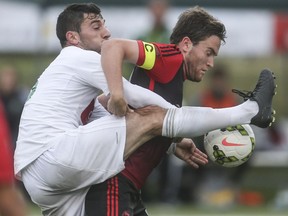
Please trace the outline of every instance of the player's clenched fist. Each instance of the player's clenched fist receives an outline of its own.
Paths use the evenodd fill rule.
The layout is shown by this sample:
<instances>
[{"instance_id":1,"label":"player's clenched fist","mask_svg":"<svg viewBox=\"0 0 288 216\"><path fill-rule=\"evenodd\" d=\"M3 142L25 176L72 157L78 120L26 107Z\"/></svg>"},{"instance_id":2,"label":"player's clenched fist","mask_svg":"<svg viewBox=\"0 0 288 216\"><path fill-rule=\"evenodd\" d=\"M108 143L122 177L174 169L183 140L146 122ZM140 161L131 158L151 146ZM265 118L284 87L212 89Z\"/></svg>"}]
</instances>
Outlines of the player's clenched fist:
<instances>
[{"instance_id":1,"label":"player's clenched fist","mask_svg":"<svg viewBox=\"0 0 288 216\"><path fill-rule=\"evenodd\" d=\"M107 108L109 112L117 116L125 116L126 114L129 110L128 105L124 98L119 96L110 95L110 99L108 101Z\"/></svg>"}]
</instances>

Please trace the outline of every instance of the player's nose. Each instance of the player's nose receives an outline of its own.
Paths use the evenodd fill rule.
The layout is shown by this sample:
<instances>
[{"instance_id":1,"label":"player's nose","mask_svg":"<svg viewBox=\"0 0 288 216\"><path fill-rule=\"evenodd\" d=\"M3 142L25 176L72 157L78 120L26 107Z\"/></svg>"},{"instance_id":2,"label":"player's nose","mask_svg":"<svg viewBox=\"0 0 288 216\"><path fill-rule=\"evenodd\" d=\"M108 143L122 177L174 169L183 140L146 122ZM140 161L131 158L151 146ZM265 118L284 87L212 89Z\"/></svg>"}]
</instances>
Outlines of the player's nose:
<instances>
[{"instance_id":1,"label":"player's nose","mask_svg":"<svg viewBox=\"0 0 288 216\"><path fill-rule=\"evenodd\" d=\"M105 39L109 39L111 37L111 33L108 28L105 27L104 36Z\"/></svg>"},{"instance_id":2,"label":"player's nose","mask_svg":"<svg viewBox=\"0 0 288 216\"><path fill-rule=\"evenodd\" d=\"M209 57L207 62L207 66L211 68L215 67L214 66L214 57Z\"/></svg>"}]
</instances>

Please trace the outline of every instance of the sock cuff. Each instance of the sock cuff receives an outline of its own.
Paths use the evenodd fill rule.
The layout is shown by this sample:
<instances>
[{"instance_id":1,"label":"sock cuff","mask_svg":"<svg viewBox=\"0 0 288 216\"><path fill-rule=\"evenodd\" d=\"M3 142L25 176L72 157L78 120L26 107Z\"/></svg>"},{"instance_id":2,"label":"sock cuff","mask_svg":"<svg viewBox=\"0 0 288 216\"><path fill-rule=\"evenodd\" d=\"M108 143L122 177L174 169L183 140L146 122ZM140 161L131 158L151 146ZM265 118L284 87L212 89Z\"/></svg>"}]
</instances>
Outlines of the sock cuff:
<instances>
[{"instance_id":1,"label":"sock cuff","mask_svg":"<svg viewBox=\"0 0 288 216\"><path fill-rule=\"evenodd\" d=\"M169 137L171 138L174 137L174 132L175 134L174 127L174 123L175 115L177 108L169 108L166 114L163 122L162 131L162 136Z\"/></svg>"}]
</instances>

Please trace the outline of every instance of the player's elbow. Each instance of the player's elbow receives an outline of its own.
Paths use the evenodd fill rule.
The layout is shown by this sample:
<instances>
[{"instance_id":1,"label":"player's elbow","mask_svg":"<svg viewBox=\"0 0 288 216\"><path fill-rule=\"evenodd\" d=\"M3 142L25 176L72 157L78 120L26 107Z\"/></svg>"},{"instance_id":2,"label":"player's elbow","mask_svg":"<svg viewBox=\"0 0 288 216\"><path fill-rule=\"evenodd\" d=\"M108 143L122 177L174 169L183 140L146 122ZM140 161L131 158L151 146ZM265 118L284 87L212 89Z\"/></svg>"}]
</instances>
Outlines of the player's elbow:
<instances>
[{"instance_id":1,"label":"player's elbow","mask_svg":"<svg viewBox=\"0 0 288 216\"><path fill-rule=\"evenodd\" d=\"M125 51L122 45L122 43L120 39L111 39L103 42L101 48L101 55L108 55L112 56L119 55L124 56L124 51Z\"/></svg>"},{"instance_id":2,"label":"player's elbow","mask_svg":"<svg viewBox=\"0 0 288 216\"><path fill-rule=\"evenodd\" d=\"M108 40L103 41L103 42L101 46L101 53L106 50L110 50L111 48L115 47L115 41L112 39Z\"/></svg>"}]
</instances>

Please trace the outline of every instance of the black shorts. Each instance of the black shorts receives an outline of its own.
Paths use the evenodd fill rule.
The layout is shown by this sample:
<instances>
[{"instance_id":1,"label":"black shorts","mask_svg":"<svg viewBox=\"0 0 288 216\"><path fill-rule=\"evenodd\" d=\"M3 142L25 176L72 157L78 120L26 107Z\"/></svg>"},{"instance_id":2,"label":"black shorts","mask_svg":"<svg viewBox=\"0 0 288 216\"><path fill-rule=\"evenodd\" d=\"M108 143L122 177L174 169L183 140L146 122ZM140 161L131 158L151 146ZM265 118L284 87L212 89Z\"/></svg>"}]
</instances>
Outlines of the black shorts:
<instances>
[{"instance_id":1,"label":"black shorts","mask_svg":"<svg viewBox=\"0 0 288 216\"><path fill-rule=\"evenodd\" d=\"M121 173L113 177L100 184L94 185L91 187L86 196L85 205L86 216L148 216L146 209L141 198L141 194L139 190L135 188L132 182L125 177Z\"/></svg>"}]
</instances>

